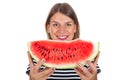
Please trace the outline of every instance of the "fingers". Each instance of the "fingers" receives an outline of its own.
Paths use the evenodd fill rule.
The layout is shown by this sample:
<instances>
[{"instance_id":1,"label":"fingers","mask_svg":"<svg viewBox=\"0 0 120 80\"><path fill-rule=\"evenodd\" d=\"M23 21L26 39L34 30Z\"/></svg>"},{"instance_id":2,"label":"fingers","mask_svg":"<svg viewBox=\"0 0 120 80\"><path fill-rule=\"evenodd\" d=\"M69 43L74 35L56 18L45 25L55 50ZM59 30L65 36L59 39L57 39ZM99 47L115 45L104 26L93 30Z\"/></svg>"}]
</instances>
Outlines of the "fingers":
<instances>
[{"instance_id":1,"label":"fingers","mask_svg":"<svg viewBox=\"0 0 120 80\"><path fill-rule=\"evenodd\" d=\"M29 52L28 51L28 56L30 67L30 79L33 80L31 79L38 80L46 80L52 73L53 75L54 69L55 68L46 68L42 70L40 70L40 67L44 64L45 60L44 59L38 60L40 61L36 64L34 64L31 56Z\"/></svg>"},{"instance_id":2,"label":"fingers","mask_svg":"<svg viewBox=\"0 0 120 80\"><path fill-rule=\"evenodd\" d=\"M36 68L37 70L44 64L45 60L43 59L42 59L37 63Z\"/></svg>"},{"instance_id":3,"label":"fingers","mask_svg":"<svg viewBox=\"0 0 120 80\"><path fill-rule=\"evenodd\" d=\"M80 76L82 80L96 80L97 70L96 65L97 65L100 53L100 52L99 50L98 54L94 60L94 62L92 62L88 60L87 63L89 66L90 67L86 68L82 65L79 64L78 67L75 68L76 73Z\"/></svg>"},{"instance_id":4,"label":"fingers","mask_svg":"<svg viewBox=\"0 0 120 80\"><path fill-rule=\"evenodd\" d=\"M75 68L76 73L82 78L80 79L83 79L84 80L85 76L86 75L84 75L82 70L78 68Z\"/></svg>"},{"instance_id":5,"label":"fingers","mask_svg":"<svg viewBox=\"0 0 120 80\"><path fill-rule=\"evenodd\" d=\"M94 77L97 73L96 67L92 62L88 61L87 63L89 66L89 68L87 68L81 65L77 65L79 66L75 68L76 73L80 76L82 80L93 80ZM96 79L95 78L95 80L96 80Z\"/></svg>"},{"instance_id":6,"label":"fingers","mask_svg":"<svg viewBox=\"0 0 120 80\"><path fill-rule=\"evenodd\" d=\"M37 79L35 80L46 80L52 73L53 75L53 73L55 69L53 68L45 68L45 69L41 71L36 73L37 74L32 74L35 75L36 75Z\"/></svg>"},{"instance_id":7,"label":"fingers","mask_svg":"<svg viewBox=\"0 0 120 80\"><path fill-rule=\"evenodd\" d=\"M100 53L100 51L99 51L97 56L96 57L93 62L92 62L88 60L87 63L89 66L88 71L89 69L89 72L93 73L93 74L97 72L96 65L97 65Z\"/></svg>"},{"instance_id":8,"label":"fingers","mask_svg":"<svg viewBox=\"0 0 120 80\"><path fill-rule=\"evenodd\" d=\"M35 65L34 64L32 60L32 58L29 52L27 52L28 54L29 63L31 68Z\"/></svg>"},{"instance_id":9,"label":"fingers","mask_svg":"<svg viewBox=\"0 0 120 80\"><path fill-rule=\"evenodd\" d=\"M82 76L82 75L87 76L90 74L90 73L87 68L86 69L83 65L79 64L78 63L78 67L75 69L78 74Z\"/></svg>"},{"instance_id":10,"label":"fingers","mask_svg":"<svg viewBox=\"0 0 120 80\"><path fill-rule=\"evenodd\" d=\"M87 62L88 66L89 64L88 71L93 74L96 73L97 73L96 64L95 66L92 62L88 61Z\"/></svg>"},{"instance_id":11,"label":"fingers","mask_svg":"<svg viewBox=\"0 0 120 80\"><path fill-rule=\"evenodd\" d=\"M46 76L49 77L52 73L53 75L53 73L55 70L55 68L45 68L43 72L41 72L44 76L45 78Z\"/></svg>"},{"instance_id":12,"label":"fingers","mask_svg":"<svg viewBox=\"0 0 120 80\"><path fill-rule=\"evenodd\" d=\"M31 69L34 67L35 67L37 71L45 61L44 59L40 60L37 64L36 67L34 64L31 56L29 52L28 53L28 57Z\"/></svg>"}]
</instances>

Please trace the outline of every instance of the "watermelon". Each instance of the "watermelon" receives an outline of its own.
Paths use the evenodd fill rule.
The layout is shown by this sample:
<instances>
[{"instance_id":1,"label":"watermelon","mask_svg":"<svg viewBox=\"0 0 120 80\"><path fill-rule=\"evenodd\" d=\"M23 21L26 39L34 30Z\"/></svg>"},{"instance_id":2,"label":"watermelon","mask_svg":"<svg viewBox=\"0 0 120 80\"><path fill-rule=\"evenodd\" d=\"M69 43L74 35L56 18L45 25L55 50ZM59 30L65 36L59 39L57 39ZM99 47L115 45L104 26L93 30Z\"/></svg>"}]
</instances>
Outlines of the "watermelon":
<instances>
[{"instance_id":1,"label":"watermelon","mask_svg":"<svg viewBox=\"0 0 120 80\"><path fill-rule=\"evenodd\" d=\"M99 47L100 43L98 42L94 42L86 40L78 39L74 40L68 41L50 40L43 40L29 41L28 44L28 50L33 59L37 60L35 61L37 62L42 59L45 59L45 63L43 65L48 67L52 67L60 69L70 68L74 68L76 67L78 63L80 63L84 65L85 65L86 61L88 60L93 61L96 56L97 56L99 49Z\"/></svg>"}]
</instances>

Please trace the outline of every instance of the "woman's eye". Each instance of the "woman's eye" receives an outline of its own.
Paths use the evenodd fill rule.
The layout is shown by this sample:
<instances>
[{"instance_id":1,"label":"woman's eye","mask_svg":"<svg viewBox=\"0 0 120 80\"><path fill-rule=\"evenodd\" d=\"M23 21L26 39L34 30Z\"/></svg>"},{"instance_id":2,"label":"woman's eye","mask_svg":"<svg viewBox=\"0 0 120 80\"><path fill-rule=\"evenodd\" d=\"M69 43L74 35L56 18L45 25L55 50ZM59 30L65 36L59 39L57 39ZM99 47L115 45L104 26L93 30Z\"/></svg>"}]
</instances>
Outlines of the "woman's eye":
<instances>
[{"instance_id":1,"label":"woman's eye","mask_svg":"<svg viewBox=\"0 0 120 80\"><path fill-rule=\"evenodd\" d=\"M72 26L72 24L68 23L67 26Z\"/></svg>"},{"instance_id":2,"label":"woman's eye","mask_svg":"<svg viewBox=\"0 0 120 80\"><path fill-rule=\"evenodd\" d=\"M58 24L53 24L53 26L58 26Z\"/></svg>"}]
</instances>

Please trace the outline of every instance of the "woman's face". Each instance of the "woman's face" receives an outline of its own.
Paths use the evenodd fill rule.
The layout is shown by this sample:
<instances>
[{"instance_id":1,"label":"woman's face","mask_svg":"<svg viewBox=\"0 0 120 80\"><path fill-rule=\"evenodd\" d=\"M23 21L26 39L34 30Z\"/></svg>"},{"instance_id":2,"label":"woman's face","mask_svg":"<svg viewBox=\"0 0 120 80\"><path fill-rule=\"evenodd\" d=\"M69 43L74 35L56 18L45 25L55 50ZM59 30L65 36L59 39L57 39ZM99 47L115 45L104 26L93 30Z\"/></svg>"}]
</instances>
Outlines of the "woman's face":
<instances>
[{"instance_id":1,"label":"woman's face","mask_svg":"<svg viewBox=\"0 0 120 80\"><path fill-rule=\"evenodd\" d=\"M47 26L47 32L50 33L51 38L54 40L64 40L62 41L68 40L72 40L74 36L74 34L76 31L76 26L73 21L72 19L67 16L63 14L58 12L59 13L54 14L51 18L50 20L50 24L48 25Z\"/></svg>"}]
</instances>

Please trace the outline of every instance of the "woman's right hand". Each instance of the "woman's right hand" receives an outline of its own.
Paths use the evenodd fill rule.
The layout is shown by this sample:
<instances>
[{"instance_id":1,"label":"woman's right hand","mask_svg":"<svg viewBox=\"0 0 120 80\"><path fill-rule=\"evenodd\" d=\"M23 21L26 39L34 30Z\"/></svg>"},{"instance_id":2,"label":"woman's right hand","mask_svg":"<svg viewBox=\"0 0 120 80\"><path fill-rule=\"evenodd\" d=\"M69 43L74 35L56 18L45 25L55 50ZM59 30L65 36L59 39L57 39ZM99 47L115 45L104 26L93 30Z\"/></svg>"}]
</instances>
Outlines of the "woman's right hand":
<instances>
[{"instance_id":1,"label":"woman's right hand","mask_svg":"<svg viewBox=\"0 0 120 80\"><path fill-rule=\"evenodd\" d=\"M35 65L32 60L31 56L28 51L28 57L30 66L30 70L29 77L30 75L29 79L32 80L46 80L52 73L53 75L53 73L55 69L53 68L45 68L45 69L41 71L39 70L41 66L45 61L44 59L41 60Z\"/></svg>"}]
</instances>

